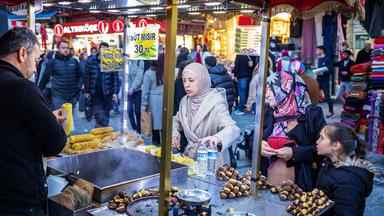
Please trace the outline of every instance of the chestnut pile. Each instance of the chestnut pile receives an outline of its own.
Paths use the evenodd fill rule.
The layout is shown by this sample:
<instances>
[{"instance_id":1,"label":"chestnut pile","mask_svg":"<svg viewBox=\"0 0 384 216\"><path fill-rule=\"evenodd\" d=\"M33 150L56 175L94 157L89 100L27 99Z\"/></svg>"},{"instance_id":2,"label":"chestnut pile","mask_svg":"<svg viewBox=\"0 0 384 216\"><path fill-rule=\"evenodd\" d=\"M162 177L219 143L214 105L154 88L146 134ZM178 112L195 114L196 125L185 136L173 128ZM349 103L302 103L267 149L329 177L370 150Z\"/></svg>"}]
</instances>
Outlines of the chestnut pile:
<instances>
[{"instance_id":1,"label":"chestnut pile","mask_svg":"<svg viewBox=\"0 0 384 216\"><path fill-rule=\"evenodd\" d=\"M128 205L135 200L141 198L155 196L159 196L159 189L154 188L156 189L147 189L149 190L142 189L130 195L123 191L119 192L113 199L109 201L108 206L109 209L114 210L119 213L124 213ZM176 196L179 191L179 188L175 187L171 187L170 194L170 201L169 203L171 207L175 206L180 204L178 198L177 200Z\"/></svg>"},{"instance_id":2,"label":"chestnut pile","mask_svg":"<svg viewBox=\"0 0 384 216\"><path fill-rule=\"evenodd\" d=\"M229 179L229 180L220 191L220 197L221 199L225 199L229 198L231 199L239 197L244 197L249 196L250 185L250 181L246 182L241 182L235 179Z\"/></svg>"},{"instance_id":3,"label":"chestnut pile","mask_svg":"<svg viewBox=\"0 0 384 216\"><path fill-rule=\"evenodd\" d=\"M273 187L271 183L266 179L268 178L260 174L259 172L257 180L257 186L259 190L265 190L269 189Z\"/></svg>"},{"instance_id":4,"label":"chestnut pile","mask_svg":"<svg viewBox=\"0 0 384 216\"><path fill-rule=\"evenodd\" d=\"M281 186L282 187L271 187L270 189L271 193L278 194L279 194L279 196L282 201L286 201L288 200L292 201L301 197L303 193L303 191L298 185L293 183L292 181L288 180L289 181L284 181Z\"/></svg>"},{"instance_id":5,"label":"chestnut pile","mask_svg":"<svg viewBox=\"0 0 384 216\"><path fill-rule=\"evenodd\" d=\"M315 188L313 191L309 192L303 192L300 198L294 200L293 204L287 206L287 212L291 213L292 215L299 216L313 216L317 214L323 209L327 207L333 203L333 201L329 199L328 198L324 193L324 192Z\"/></svg>"},{"instance_id":6,"label":"chestnut pile","mask_svg":"<svg viewBox=\"0 0 384 216\"><path fill-rule=\"evenodd\" d=\"M217 170L216 177L218 181L228 181L229 179L233 179L237 180L240 176L238 172L238 171L235 170L235 168L228 166L230 165L224 164L226 165L220 166Z\"/></svg>"}]
</instances>

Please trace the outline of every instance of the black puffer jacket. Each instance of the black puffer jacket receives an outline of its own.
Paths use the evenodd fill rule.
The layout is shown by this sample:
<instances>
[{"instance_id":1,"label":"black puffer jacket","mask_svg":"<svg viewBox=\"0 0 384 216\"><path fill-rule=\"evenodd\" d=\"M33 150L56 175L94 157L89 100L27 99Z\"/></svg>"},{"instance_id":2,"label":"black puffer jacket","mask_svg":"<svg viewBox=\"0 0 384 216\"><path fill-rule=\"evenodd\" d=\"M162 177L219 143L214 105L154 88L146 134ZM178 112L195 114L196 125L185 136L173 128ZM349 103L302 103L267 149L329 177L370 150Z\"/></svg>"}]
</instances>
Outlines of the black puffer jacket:
<instances>
[{"instance_id":1,"label":"black puffer jacket","mask_svg":"<svg viewBox=\"0 0 384 216\"><path fill-rule=\"evenodd\" d=\"M355 158L349 158L341 163L333 164L329 159L325 159L322 163L322 166L320 170L316 184L317 188L323 190L329 198L335 202L335 206L324 215L347 216L361 216L364 214L365 204L365 199L371 194L373 187L373 178L376 171L372 164L369 161Z\"/></svg>"},{"instance_id":2,"label":"black puffer jacket","mask_svg":"<svg viewBox=\"0 0 384 216\"><path fill-rule=\"evenodd\" d=\"M226 91L226 95L229 108L231 109L233 106L235 98L235 88L234 83L232 77L228 74L227 70L224 66L219 64L215 66L208 69L211 78L212 86L212 87L216 88L219 87L224 88Z\"/></svg>"},{"instance_id":3,"label":"black puffer jacket","mask_svg":"<svg viewBox=\"0 0 384 216\"><path fill-rule=\"evenodd\" d=\"M63 98L69 100L77 96L80 90L81 80L82 75L80 66L78 61L72 57L60 55L59 53L56 53L55 58L50 60L47 65L46 73L44 73L41 82L39 86L41 90L45 89L46 85L49 81L52 75L52 96Z\"/></svg>"},{"instance_id":4,"label":"black puffer jacket","mask_svg":"<svg viewBox=\"0 0 384 216\"><path fill-rule=\"evenodd\" d=\"M42 156L54 156L61 152L65 145L66 141L66 135L62 127L57 121L55 117L49 109L40 91L35 84L24 78L20 71L12 65L4 61L0 60L0 142L1 146L0 157L0 215L10 215L1 213L4 211L20 208L43 208L46 202L47 196L47 191L43 167Z\"/></svg>"},{"instance_id":5,"label":"black puffer jacket","mask_svg":"<svg viewBox=\"0 0 384 216\"><path fill-rule=\"evenodd\" d=\"M85 85L85 93L89 93L94 94L96 93L97 81L98 72L100 75L101 73L101 83L102 91L104 95L117 94L118 92L118 72L104 72L100 73L100 60L99 55L94 55L89 58L86 65L85 70L84 87Z\"/></svg>"}]
</instances>

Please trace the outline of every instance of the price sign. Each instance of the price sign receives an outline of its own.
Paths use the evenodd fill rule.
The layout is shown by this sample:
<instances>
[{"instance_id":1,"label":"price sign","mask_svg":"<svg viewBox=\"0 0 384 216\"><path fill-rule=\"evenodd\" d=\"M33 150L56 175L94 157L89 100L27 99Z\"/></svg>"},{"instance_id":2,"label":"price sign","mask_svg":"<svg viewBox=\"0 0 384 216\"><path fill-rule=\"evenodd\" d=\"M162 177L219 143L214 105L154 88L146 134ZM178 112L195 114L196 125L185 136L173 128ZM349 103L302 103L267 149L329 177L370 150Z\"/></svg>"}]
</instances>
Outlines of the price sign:
<instances>
[{"instance_id":1,"label":"price sign","mask_svg":"<svg viewBox=\"0 0 384 216\"><path fill-rule=\"evenodd\" d=\"M159 31L159 27L154 27L150 27L130 28L128 39L129 41L129 59L134 60L157 60L158 56L158 49Z\"/></svg>"},{"instance_id":2,"label":"price sign","mask_svg":"<svg viewBox=\"0 0 384 216\"><path fill-rule=\"evenodd\" d=\"M118 48L102 48L100 52L101 62L101 72L114 72L119 71L123 69L124 59L123 60L122 50Z\"/></svg>"},{"instance_id":3,"label":"price sign","mask_svg":"<svg viewBox=\"0 0 384 216\"><path fill-rule=\"evenodd\" d=\"M236 30L235 52L238 54L249 55L260 55L261 43L261 26L239 26Z\"/></svg>"}]
</instances>

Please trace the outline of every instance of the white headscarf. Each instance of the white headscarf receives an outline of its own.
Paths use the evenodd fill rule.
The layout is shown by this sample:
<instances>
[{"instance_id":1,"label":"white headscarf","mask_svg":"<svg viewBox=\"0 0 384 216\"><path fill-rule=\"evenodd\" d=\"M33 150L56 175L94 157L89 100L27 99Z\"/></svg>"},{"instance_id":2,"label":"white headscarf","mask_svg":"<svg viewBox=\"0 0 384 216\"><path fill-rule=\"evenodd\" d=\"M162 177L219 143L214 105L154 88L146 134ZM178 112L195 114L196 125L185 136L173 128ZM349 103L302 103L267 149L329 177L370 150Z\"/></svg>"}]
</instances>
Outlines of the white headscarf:
<instances>
[{"instance_id":1,"label":"white headscarf","mask_svg":"<svg viewBox=\"0 0 384 216\"><path fill-rule=\"evenodd\" d=\"M206 67L201 64L197 63L192 63L185 67L183 72L183 76L187 73L192 73L195 78L196 78L197 86L197 93L195 96L187 98L189 110L188 111L188 115L189 123L191 124L192 119L198 110L202 102L211 89L211 81L209 73Z\"/></svg>"}]
</instances>

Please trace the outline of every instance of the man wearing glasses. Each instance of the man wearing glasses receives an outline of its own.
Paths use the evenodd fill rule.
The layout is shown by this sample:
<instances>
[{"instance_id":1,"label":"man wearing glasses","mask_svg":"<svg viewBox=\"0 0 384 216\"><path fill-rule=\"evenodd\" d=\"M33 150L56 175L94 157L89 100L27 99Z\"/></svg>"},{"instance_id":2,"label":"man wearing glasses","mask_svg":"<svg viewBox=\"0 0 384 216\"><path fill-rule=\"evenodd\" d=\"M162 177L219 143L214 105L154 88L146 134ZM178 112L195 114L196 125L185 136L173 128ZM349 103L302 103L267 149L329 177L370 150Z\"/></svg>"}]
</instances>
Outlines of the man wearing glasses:
<instances>
[{"instance_id":1,"label":"man wearing glasses","mask_svg":"<svg viewBox=\"0 0 384 216\"><path fill-rule=\"evenodd\" d=\"M56 45L58 49L56 53L54 58L48 62L46 71L43 76L41 82L39 86L42 91L46 88L46 84L51 80L52 102L53 110L60 108L64 103L72 103L73 110L74 108L80 91L81 79L81 75L82 77L80 66L77 60L70 56L69 47L68 41L63 40Z\"/></svg>"}]
</instances>

